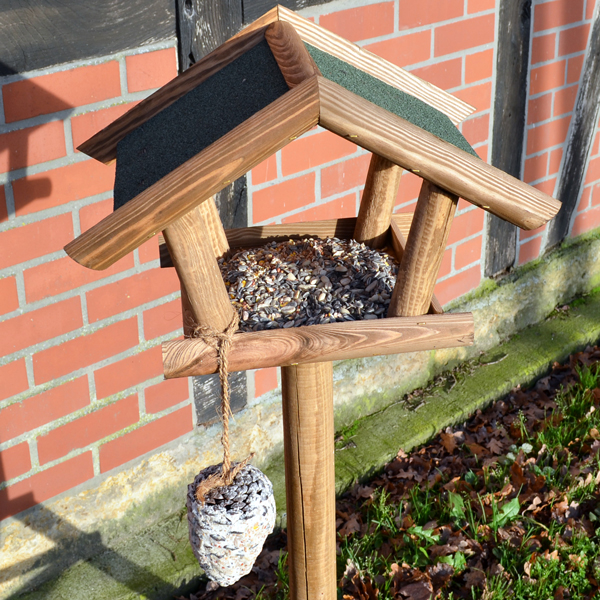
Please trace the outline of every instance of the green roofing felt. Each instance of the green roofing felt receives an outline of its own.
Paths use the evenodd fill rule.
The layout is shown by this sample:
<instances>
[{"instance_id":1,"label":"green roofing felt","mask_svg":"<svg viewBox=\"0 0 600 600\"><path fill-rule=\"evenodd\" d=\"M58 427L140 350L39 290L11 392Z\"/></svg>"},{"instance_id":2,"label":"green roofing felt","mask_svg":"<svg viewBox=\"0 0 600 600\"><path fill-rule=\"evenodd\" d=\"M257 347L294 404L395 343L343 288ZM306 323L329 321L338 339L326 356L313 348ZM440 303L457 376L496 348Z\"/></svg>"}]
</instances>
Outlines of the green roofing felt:
<instances>
[{"instance_id":1,"label":"green roofing felt","mask_svg":"<svg viewBox=\"0 0 600 600\"><path fill-rule=\"evenodd\" d=\"M319 68L324 77L340 85L348 90L429 132L476 157L477 155L465 138L446 115L420 100L395 88L333 56L305 43L306 48Z\"/></svg>"},{"instance_id":2,"label":"green roofing felt","mask_svg":"<svg viewBox=\"0 0 600 600\"><path fill-rule=\"evenodd\" d=\"M288 87L266 41L262 41L251 49L126 136L117 146L117 166L114 193L114 206L115 210L201 151L288 91Z\"/></svg>"}]
</instances>

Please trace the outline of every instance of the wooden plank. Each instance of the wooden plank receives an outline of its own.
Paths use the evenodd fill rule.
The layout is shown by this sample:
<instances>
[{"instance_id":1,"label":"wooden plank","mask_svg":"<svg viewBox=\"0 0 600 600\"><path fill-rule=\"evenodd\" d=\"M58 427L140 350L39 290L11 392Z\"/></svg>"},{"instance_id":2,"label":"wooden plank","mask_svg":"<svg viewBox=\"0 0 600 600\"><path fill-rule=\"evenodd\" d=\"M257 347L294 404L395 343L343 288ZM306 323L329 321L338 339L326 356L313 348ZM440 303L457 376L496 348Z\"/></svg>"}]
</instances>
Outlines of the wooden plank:
<instances>
[{"instance_id":1,"label":"wooden plank","mask_svg":"<svg viewBox=\"0 0 600 600\"><path fill-rule=\"evenodd\" d=\"M600 45L600 4L597 3L594 14L594 22L591 30L577 98L571 119L569 135L562 161L557 196L563 203L563 209L549 225L546 241L546 250L554 247L561 243L569 233L573 213L578 205L586 174L590 152L595 138L600 111Z\"/></svg>"},{"instance_id":2,"label":"wooden plank","mask_svg":"<svg viewBox=\"0 0 600 600\"><path fill-rule=\"evenodd\" d=\"M429 311L433 296L433 292L446 246L447 238L459 198L424 180L417 204L388 311L388 317L413 316L422 315Z\"/></svg>"},{"instance_id":3,"label":"wooden plank","mask_svg":"<svg viewBox=\"0 0 600 600\"><path fill-rule=\"evenodd\" d=\"M317 66L292 25L286 22L278 21L269 26L264 34L269 46L286 82L291 89L306 79L321 74Z\"/></svg>"},{"instance_id":4,"label":"wooden plank","mask_svg":"<svg viewBox=\"0 0 600 600\"><path fill-rule=\"evenodd\" d=\"M220 332L225 330L233 319L235 312L219 270L209 229L200 206L191 211L169 225L164 231L165 240L182 285L187 293L187 303L196 324L215 328ZM185 312L186 306L184 302L183 307Z\"/></svg>"},{"instance_id":5,"label":"wooden plank","mask_svg":"<svg viewBox=\"0 0 600 600\"><path fill-rule=\"evenodd\" d=\"M234 371L317 362L323 362L355 358L469 345L473 344L473 321L471 313L459 314L443 314L338 323L235 334L229 357L229 370ZM163 343L163 362L165 379L213 373L217 372L217 359L215 350L200 340L178 340Z\"/></svg>"},{"instance_id":6,"label":"wooden plank","mask_svg":"<svg viewBox=\"0 0 600 600\"><path fill-rule=\"evenodd\" d=\"M535 229L553 217L559 210L560 204L557 200L425 131L361 98L324 78L318 77L321 106L319 124L341 136L347 137L360 146L380 155L412 172L492 213L525 229Z\"/></svg>"},{"instance_id":7,"label":"wooden plank","mask_svg":"<svg viewBox=\"0 0 600 600\"><path fill-rule=\"evenodd\" d=\"M475 111L473 107L431 84L417 77L376 55L329 31L291 11L279 5L279 20L291 23L294 27L303 41L342 60L390 85L407 93L427 103L448 116L454 124L458 124Z\"/></svg>"},{"instance_id":8,"label":"wooden plank","mask_svg":"<svg viewBox=\"0 0 600 600\"><path fill-rule=\"evenodd\" d=\"M498 45L496 63L496 76L493 130L491 149L491 164L514 177L521 179L521 169L525 130L525 119L527 104L527 81L529 65L529 54L531 30L531 8L532 0L500 0L498 23ZM510 268L516 262L517 230L515 226L493 215L488 215L486 222L485 276L492 277Z\"/></svg>"},{"instance_id":9,"label":"wooden plank","mask_svg":"<svg viewBox=\"0 0 600 600\"><path fill-rule=\"evenodd\" d=\"M0 77L69 62L108 55L113 53L163 41L176 39L176 13L174 3L170 0L84 0L3 0L0 9Z\"/></svg>"},{"instance_id":10,"label":"wooden plank","mask_svg":"<svg viewBox=\"0 0 600 600\"><path fill-rule=\"evenodd\" d=\"M288 548L289 556L288 563L290 600L335 600L337 596L336 575L336 541L333 401L333 371L331 362L282 367L283 426Z\"/></svg>"},{"instance_id":11,"label":"wooden plank","mask_svg":"<svg viewBox=\"0 0 600 600\"><path fill-rule=\"evenodd\" d=\"M371 159L364 189L362 196L355 229L353 236L356 241L363 242L371 248L382 248L386 243L394 206L400 183L402 172L402 168L374 153Z\"/></svg>"},{"instance_id":12,"label":"wooden plank","mask_svg":"<svg viewBox=\"0 0 600 600\"><path fill-rule=\"evenodd\" d=\"M212 75L233 61L262 40L267 26L277 19L277 11L273 10L206 56L194 65L112 123L107 127L79 146L77 149L103 162L108 163L115 159L117 143L128 134L207 79Z\"/></svg>"},{"instance_id":13,"label":"wooden plank","mask_svg":"<svg viewBox=\"0 0 600 600\"><path fill-rule=\"evenodd\" d=\"M69 256L84 266L95 269L104 269L179 218L288 143L313 127L318 119L318 92L315 80L308 80L287 93L153 185L66 246L65 250Z\"/></svg>"}]
</instances>

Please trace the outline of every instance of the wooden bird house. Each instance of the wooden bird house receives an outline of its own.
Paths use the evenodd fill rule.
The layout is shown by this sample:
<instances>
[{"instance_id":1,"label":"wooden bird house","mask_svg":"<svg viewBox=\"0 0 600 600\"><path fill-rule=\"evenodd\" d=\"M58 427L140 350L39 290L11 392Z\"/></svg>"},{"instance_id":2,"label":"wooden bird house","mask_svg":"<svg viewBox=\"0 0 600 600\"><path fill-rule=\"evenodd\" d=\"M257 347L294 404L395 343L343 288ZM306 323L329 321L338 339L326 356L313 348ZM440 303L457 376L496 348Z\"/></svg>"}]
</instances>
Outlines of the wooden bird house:
<instances>
[{"instance_id":1,"label":"wooden bird house","mask_svg":"<svg viewBox=\"0 0 600 600\"><path fill-rule=\"evenodd\" d=\"M276 240L309 236L354 239L374 248L392 248L400 264L387 318L236 333L229 354L229 371L281 366L291 593L293 598L336 598L332 361L471 344L474 336L471 314L444 314L432 294L459 196L489 212L523 228L535 230L559 211L560 202L481 161L455 126L474 110L462 101L286 9L276 7L83 144L78 149L107 164L116 159L115 211L64 248L73 259L91 269L104 269L152 237L162 232L168 250L162 264L174 266L180 278L185 325L209 325L223 332L230 325L234 311L216 260L230 249L254 247ZM317 124L373 153L358 217L318 222L254 227L224 231L211 196ZM203 340L190 338L163 344L164 371L167 378L216 373L218 352ZM414 215L391 215L403 168L418 175L424 180Z\"/></svg>"}]
</instances>

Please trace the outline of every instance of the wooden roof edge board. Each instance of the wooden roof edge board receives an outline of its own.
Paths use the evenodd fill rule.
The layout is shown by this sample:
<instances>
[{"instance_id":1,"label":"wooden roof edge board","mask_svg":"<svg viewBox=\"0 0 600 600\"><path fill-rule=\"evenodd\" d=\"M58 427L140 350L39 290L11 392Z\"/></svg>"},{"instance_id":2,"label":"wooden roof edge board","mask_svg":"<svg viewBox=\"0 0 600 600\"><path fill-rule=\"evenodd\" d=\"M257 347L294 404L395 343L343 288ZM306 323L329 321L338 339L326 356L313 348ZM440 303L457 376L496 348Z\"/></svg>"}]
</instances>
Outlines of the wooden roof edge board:
<instances>
[{"instance_id":1,"label":"wooden roof edge board","mask_svg":"<svg viewBox=\"0 0 600 600\"><path fill-rule=\"evenodd\" d=\"M291 23L295 28L303 41L346 62L391 86L396 88L421 100L448 116L456 126L476 111L474 107L443 90L369 51L331 32L288 9L282 6L278 6L278 16L279 20Z\"/></svg>"},{"instance_id":2,"label":"wooden roof edge board","mask_svg":"<svg viewBox=\"0 0 600 600\"><path fill-rule=\"evenodd\" d=\"M176 220L296 138L316 125L318 121L319 107L318 88L315 77L295 87L174 170L67 245L64 249L70 257L84 266L98 270L105 269Z\"/></svg>"},{"instance_id":3,"label":"wooden roof edge board","mask_svg":"<svg viewBox=\"0 0 600 600\"><path fill-rule=\"evenodd\" d=\"M317 77L319 87L320 109L319 125L349 140L370 151L374 152L448 191L453 193L499 217L529 231L541 226L556 215L561 205L559 201L492 166L449 143L360 97L340 86L322 77Z\"/></svg>"},{"instance_id":4,"label":"wooden roof edge board","mask_svg":"<svg viewBox=\"0 0 600 600\"><path fill-rule=\"evenodd\" d=\"M450 313L442 315L429 315L327 324L235 334L228 357L229 372L315 362L321 362L416 351L472 345L474 338L474 326L472 313ZM164 374L166 379L209 374L217 372L217 354L213 347L198 339L187 339L162 343Z\"/></svg>"},{"instance_id":5,"label":"wooden roof edge board","mask_svg":"<svg viewBox=\"0 0 600 600\"><path fill-rule=\"evenodd\" d=\"M184 72L173 79L102 130L81 144L77 149L94 158L107 164L116 159L116 151L118 142L135 129L172 104L180 98L264 39L264 33L268 26L277 21L277 10L274 8L204 57Z\"/></svg>"}]
</instances>

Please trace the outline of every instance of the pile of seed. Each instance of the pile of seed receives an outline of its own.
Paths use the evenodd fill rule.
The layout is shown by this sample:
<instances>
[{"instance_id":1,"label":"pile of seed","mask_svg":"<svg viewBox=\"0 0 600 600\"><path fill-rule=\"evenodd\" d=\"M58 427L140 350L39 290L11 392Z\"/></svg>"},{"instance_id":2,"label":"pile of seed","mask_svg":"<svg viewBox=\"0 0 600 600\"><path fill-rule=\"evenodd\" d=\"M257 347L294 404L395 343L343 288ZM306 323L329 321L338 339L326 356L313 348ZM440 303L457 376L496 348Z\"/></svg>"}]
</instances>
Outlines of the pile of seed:
<instances>
[{"instance_id":1,"label":"pile of seed","mask_svg":"<svg viewBox=\"0 0 600 600\"><path fill-rule=\"evenodd\" d=\"M240 316L240 330L244 332L347 321L382 318L386 315L396 278L397 265L390 256L352 240L309 238L269 243L259 248L240 251L228 258L219 260L220 268L231 299Z\"/></svg>"}]
</instances>

